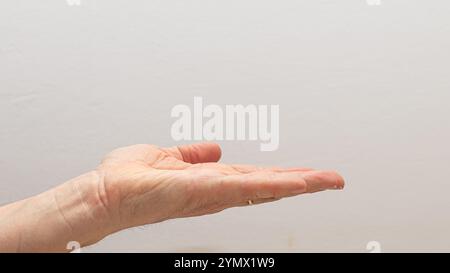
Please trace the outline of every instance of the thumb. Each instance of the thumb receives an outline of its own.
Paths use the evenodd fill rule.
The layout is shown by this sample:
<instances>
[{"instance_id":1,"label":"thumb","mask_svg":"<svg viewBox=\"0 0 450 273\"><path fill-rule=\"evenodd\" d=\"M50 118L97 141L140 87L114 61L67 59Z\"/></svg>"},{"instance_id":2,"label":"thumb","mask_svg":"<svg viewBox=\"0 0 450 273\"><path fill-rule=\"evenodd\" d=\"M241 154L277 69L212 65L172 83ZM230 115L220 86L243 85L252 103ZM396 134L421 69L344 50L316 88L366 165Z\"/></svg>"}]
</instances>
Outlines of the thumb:
<instances>
[{"instance_id":1,"label":"thumb","mask_svg":"<svg viewBox=\"0 0 450 273\"><path fill-rule=\"evenodd\" d=\"M219 145L215 143L207 142L198 143L189 145L174 146L174 147L163 149L167 152L178 159L188 163L194 164L199 163L215 162L219 161L221 157L221 149Z\"/></svg>"}]
</instances>

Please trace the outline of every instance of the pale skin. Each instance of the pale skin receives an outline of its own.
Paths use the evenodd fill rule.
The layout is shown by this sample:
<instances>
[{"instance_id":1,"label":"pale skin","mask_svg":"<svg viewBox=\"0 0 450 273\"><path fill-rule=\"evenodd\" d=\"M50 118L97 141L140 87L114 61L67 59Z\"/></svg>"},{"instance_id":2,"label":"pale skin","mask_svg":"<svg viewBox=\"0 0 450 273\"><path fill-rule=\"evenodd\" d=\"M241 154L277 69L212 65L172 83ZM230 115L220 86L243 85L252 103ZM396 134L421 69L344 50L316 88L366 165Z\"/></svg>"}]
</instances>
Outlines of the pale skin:
<instances>
[{"instance_id":1,"label":"pale skin","mask_svg":"<svg viewBox=\"0 0 450 273\"><path fill-rule=\"evenodd\" d=\"M242 165L230 165L218 163L221 156L220 146L213 143L198 143L198 144L166 148L143 144L118 149L108 154L97 168L48 191L21 201L0 207L0 252L66 252L68 242L77 241L83 246L89 246L111 234L127 228L160 222L170 219L205 215L219 212L227 208L252 205L274 201L287 197L333 189L343 189L345 180L335 171L324 171L305 168L273 168Z\"/></svg>"}]
</instances>

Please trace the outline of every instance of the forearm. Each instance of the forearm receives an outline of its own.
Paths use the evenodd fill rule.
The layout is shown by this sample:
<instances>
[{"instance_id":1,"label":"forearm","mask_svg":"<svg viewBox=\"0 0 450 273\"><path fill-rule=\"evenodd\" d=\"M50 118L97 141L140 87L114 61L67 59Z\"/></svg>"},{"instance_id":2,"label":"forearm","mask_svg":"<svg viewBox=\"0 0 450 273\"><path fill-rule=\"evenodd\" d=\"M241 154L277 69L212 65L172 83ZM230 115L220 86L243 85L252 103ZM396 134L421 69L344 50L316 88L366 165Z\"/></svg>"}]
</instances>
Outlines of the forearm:
<instances>
[{"instance_id":1,"label":"forearm","mask_svg":"<svg viewBox=\"0 0 450 273\"><path fill-rule=\"evenodd\" d=\"M38 195L0 208L0 252L60 252L67 251L66 247L69 241L77 241L83 246L91 245L110 233L109 213L102 200L101 193L97 188L99 176L96 172L90 172L86 174L71 180L53 189Z\"/></svg>"}]
</instances>

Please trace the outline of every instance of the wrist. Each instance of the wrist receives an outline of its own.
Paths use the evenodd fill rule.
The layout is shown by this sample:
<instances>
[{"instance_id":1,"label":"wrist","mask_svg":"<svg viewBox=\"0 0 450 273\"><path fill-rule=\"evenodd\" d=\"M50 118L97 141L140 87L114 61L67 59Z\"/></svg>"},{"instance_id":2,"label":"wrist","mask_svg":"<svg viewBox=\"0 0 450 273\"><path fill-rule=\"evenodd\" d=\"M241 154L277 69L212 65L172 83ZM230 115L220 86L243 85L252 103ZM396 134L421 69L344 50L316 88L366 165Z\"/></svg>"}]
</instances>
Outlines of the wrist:
<instances>
[{"instance_id":1,"label":"wrist","mask_svg":"<svg viewBox=\"0 0 450 273\"><path fill-rule=\"evenodd\" d=\"M59 216L63 220L64 224L70 232L70 238L65 239L65 245L71 241L76 241L83 247L97 242L115 231L116 222L110 207L104 186L103 176L100 171L95 170L84 174L65 183L51 190L46 198L53 196L54 202L53 209Z\"/></svg>"},{"instance_id":2,"label":"wrist","mask_svg":"<svg viewBox=\"0 0 450 273\"><path fill-rule=\"evenodd\" d=\"M0 251L15 252L61 252L66 251L67 244L72 241L76 241L82 246L86 246L96 242L115 231L114 221L112 221L107 202L102 191L103 182L100 173L96 171L92 171L69 181L57 187L33 197L0 208L0 228L2 232L0 236Z\"/></svg>"}]
</instances>

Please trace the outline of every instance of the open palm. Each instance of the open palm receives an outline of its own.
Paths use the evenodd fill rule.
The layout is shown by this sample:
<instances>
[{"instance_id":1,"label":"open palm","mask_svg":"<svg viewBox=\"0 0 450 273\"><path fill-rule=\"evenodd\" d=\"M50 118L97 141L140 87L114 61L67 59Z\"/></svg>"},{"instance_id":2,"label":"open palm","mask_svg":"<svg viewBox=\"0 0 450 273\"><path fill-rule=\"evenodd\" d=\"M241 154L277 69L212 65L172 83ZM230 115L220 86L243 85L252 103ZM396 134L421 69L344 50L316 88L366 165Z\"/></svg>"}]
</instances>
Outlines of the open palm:
<instances>
[{"instance_id":1,"label":"open palm","mask_svg":"<svg viewBox=\"0 0 450 273\"><path fill-rule=\"evenodd\" d=\"M101 199L118 229L158 222L173 218L196 216L218 212L226 208L267 202L304 193L311 193L331 189L342 189L344 185L342 177L334 171L320 171L304 168L265 168L243 165L230 165L217 163L221 156L221 151L219 145L212 143L200 143L198 144L166 148L143 144L118 149L107 155L97 170L101 178L98 186Z\"/></svg>"}]
</instances>

